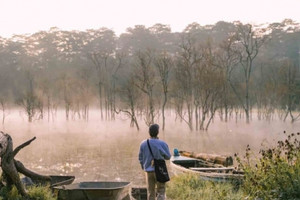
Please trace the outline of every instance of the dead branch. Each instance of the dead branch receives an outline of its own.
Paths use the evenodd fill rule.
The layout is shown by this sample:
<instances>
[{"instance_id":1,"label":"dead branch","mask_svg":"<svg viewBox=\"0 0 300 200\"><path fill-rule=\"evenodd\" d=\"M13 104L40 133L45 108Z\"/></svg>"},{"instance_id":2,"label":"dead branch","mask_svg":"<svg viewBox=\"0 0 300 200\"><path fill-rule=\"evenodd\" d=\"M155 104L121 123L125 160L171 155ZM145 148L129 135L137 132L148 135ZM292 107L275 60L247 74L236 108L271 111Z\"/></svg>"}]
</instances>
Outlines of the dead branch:
<instances>
[{"instance_id":1,"label":"dead branch","mask_svg":"<svg viewBox=\"0 0 300 200\"><path fill-rule=\"evenodd\" d=\"M14 150L13 149L13 143L12 139L10 135L2 132L0 132L0 150L1 164L3 181L5 182L8 189L9 190L11 189L13 185L15 185L19 193L27 200L28 196L24 187L20 179L19 173L21 173L29 177L34 180L40 180L49 181L51 180L50 176L48 176L40 175L27 169L21 162L14 159L14 158L21 149L27 146L33 141L37 138L35 137L20 145ZM6 185L2 183L1 183L0 185Z\"/></svg>"}]
</instances>

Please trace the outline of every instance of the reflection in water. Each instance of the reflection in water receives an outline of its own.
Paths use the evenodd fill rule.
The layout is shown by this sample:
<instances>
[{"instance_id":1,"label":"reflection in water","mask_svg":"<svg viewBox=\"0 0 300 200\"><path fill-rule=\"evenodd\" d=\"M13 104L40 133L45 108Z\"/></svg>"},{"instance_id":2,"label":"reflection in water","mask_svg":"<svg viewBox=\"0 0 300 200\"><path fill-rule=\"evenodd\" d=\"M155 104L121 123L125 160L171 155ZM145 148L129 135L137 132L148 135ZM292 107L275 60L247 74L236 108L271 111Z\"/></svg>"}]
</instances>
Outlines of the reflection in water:
<instances>
[{"instance_id":1,"label":"reflection in water","mask_svg":"<svg viewBox=\"0 0 300 200\"><path fill-rule=\"evenodd\" d=\"M94 111L90 116L89 122L79 120L73 121L65 121L63 112L59 113L55 121L35 121L29 125L18 112L13 112L7 117L5 126L0 125L0 129L10 134L13 138L15 147L35 136L38 137L32 144L25 148L18 154L16 158L24 163L26 167L32 170L43 174L62 175L73 175L76 177L75 182L84 181L130 181L135 185L144 185L144 176L139 164L137 156L141 141L148 137L148 129L143 123L143 119L140 119L141 130L138 132L133 128L129 128L129 121L120 118L115 121L100 121L98 112ZM175 148L182 150L198 152L232 155L237 152L243 153L247 144L250 144L253 150L258 150L262 142L267 143L274 143L277 139L282 137L284 129L288 133L299 130L299 125L274 121L269 123L262 121L255 120L250 124L246 125L243 121L236 123L235 121L227 123L221 122L216 119L210 128L208 132L190 132L185 124L175 120L171 113L169 113L169 121L164 132L160 132L159 137L168 142L171 152Z\"/></svg>"}]
</instances>

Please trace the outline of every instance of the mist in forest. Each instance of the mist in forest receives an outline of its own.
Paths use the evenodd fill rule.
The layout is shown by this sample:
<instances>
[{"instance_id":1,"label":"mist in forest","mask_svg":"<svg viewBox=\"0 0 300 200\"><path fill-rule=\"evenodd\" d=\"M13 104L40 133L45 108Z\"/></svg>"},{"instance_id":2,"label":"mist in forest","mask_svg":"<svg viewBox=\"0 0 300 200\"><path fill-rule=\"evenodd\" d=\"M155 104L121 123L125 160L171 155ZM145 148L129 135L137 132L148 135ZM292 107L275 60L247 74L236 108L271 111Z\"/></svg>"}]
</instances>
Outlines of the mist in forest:
<instances>
[{"instance_id":1,"label":"mist in forest","mask_svg":"<svg viewBox=\"0 0 300 200\"><path fill-rule=\"evenodd\" d=\"M80 120L65 120L63 111L57 112L57 117L54 121L40 120L28 123L23 113L13 109L7 117L5 124L0 126L0 130L10 134L12 136L15 147L30 139L36 135L37 139L19 153L16 158L24 163L26 167L34 171L44 174L49 174L74 175L77 181L101 181L99 180L131 181L135 185L140 185L144 183L144 178L143 173L138 162L138 156L139 146L141 142L149 137L147 125L141 123L139 131L129 126L131 121L124 116L118 116L115 121L101 120L98 110L91 110L90 121ZM260 148L262 143L266 146L274 145L278 139L284 138L283 130L289 133L298 131L300 126L298 123L283 122L280 120L274 120L270 122L254 119L248 124L242 120L237 123L233 120L227 123L223 122L216 118L208 131L190 131L188 125L178 119L175 121L175 112L168 112L165 130L160 130L159 138L169 143L171 154L174 148L181 150L218 154L229 155L233 156L234 153L244 154L248 143L253 151L257 153ZM158 119L156 123L160 124L161 119ZM140 172L140 176L135 174Z\"/></svg>"},{"instance_id":2,"label":"mist in forest","mask_svg":"<svg viewBox=\"0 0 300 200\"><path fill-rule=\"evenodd\" d=\"M232 155L236 153L243 155L248 144L254 152L258 152L262 145L267 146L275 144L278 139L284 138L283 132L297 132L299 128L300 111L299 107L300 97L299 37L300 23L287 18L281 22L274 22L266 26L220 21L212 25L188 24L182 32L173 32L168 24L156 24L150 27L139 25L130 28L118 36L110 28L90 29L83 31L64 31L54 27L47 31L42 31L29 35L21 35L10 38L0 38L0 129L12 136L15 147L36 136L36 140L20 152L17 156L29 169L44 174L54 174L75 175L76 181L125 180L140 185L145 179L137 159L140 143L148 137L148 125L155 123L160 124L161 130L159 137L167 142L171 151L175 148L182 150L215 154Z\"/></svg>"}]
</instances>

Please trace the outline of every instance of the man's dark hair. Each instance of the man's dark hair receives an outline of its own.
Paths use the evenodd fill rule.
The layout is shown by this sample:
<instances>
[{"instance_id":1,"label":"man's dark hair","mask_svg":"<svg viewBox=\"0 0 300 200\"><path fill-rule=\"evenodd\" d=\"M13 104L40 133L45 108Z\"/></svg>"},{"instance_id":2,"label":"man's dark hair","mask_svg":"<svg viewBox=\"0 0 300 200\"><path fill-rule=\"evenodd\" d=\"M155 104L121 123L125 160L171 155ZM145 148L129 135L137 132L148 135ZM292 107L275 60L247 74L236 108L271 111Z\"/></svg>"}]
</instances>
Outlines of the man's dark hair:
<instances>
[{"instance_id":1,"label":"man's dark hair","mask_svg":"<svg viewBox=\"0 0 300 200\"><path fill-rule=\"evenodd\" d=\"M158 135L159 131L159 125L158 124L154 124L150 126L149 129L149 133L151 137L156 137Z\"/></svg>"}]
</instances>

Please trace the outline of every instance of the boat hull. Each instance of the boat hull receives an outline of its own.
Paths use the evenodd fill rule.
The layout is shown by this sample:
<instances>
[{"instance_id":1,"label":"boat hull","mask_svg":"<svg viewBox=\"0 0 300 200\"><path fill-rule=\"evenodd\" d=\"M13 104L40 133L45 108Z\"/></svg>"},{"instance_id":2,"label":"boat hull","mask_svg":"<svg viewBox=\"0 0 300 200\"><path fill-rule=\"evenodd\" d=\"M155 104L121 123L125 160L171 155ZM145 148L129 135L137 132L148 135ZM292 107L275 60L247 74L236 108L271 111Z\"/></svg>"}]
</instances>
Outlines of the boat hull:
<instances>
[{"instance_id":1,"label":"boat hull","mask_svg":"<svg viewBox=\"0 0 300 200\"><path fill-rule=\"evenodd\" d=\"M81 183L76 183L68 185L55 187L53 188L58 197L58 200L100 200L98 199L105 200L130 200L130 182L79 182Z\"/></svg>"},{"instance_id":2,"label":"boat hull","mask_svg":"<svg viewBox=\"0 0 300 200\"><path fill-rule=\"evenodd\" d=\"M178 175L184 173L190 173L199 176L201 179L210 181L219 182L241 182L243 178L242 174L233 174L231 168L222 168L225 166L216 165L206 166L205 167L206 163L198 159L191 158L182 156L173 156L171 159L170 165L172 172L174 175ZM202 169L206 167L212 167L215 169L221 168L219 169L223 171L221 172L217 172L218 170L214 170L214 172L200 171L194 170L197 168Z\"/></svg>"},{"instance_id":3,"label":"boat hull","mask_svg":"<svg viewBox=\"0 0 300 200\"><path fill-rule=\"evenodd\" d=\"M68 185L72 183L73 183L74 179L75 181L75 176L58 176L50 175L51 179L51 182L50 187L52 187L64 185Z\"/></svg>"},{"instance_id":4,"label":"boat hull","mask_svg":"<svg viewBox=\"0 0 300 200\"><path fill-rule=\"evenodd\" d=\"M36 185L48 186L53 187L58 186L71 184L75 180L75 176L68 176L54 175L50 175L51 181L39 180L32 180L31 178L27 177L22 178L22 182L27 186Z\"/></svg>"}]
</instances>

